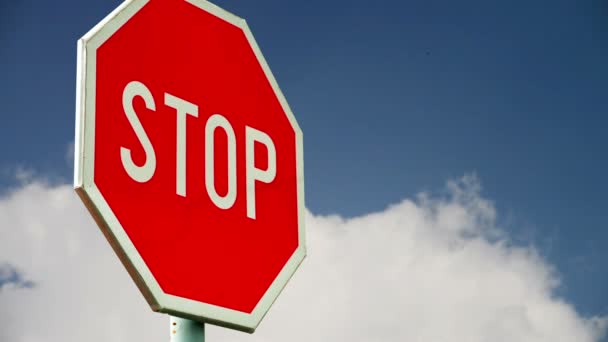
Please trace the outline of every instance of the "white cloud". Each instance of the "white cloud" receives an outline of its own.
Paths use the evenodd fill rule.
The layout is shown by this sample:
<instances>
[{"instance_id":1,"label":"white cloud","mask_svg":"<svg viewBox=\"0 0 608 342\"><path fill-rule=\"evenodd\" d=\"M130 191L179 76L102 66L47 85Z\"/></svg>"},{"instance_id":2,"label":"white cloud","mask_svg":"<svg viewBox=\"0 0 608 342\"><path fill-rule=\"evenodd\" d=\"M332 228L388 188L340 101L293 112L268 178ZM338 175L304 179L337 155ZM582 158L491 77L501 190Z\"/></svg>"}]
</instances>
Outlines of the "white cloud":
<instances>
[{"instance_id":1,"label":"white cloud","mask_svg":"<svg viewBox=\"0 0 608 342\"><path fill-rule=\"evenodd\" d=\"M445 198L423 194L390 207L384 211L350 219L333 216L307 215L309 255L256 333L249 335L214 327L207 328L209 341L466 341L552 341L598 341L608 327L608 318L582 318L569 303L555 297L553 292L559 282L552 267L543 260L534 249L514 246L509 243L507 234L495 224L494 205L479 195L479 184L474 177L466 177L457 182L450 182ZM0 261L22 271L21 277L35 282L35 288L6 287L0 292L0 341L27 342L169 341L168 317L151 312L70 186L50 186L40 182L31 182L0 199Z\"/></svg>"}]
</instances>

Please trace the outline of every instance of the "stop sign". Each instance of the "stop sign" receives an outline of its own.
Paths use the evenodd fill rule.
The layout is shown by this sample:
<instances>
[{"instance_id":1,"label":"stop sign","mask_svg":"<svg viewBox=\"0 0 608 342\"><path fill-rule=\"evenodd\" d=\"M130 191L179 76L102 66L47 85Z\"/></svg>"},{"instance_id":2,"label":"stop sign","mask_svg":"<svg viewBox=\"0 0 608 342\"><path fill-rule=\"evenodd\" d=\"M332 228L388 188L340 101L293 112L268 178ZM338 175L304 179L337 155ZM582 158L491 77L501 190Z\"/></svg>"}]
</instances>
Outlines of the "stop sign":
<instances>
[{"instance_id":1,"label":"stop sign","mask_svg":"<svg viewBox=\"0 0 608 342\"><path fill-rule=\"evenodd\" d=\"M203 0L134 0L125 2L82 38L78 43L78 69L75 162L75 188L153 310L252 332L260 321L305 256L302 133L245 21Z\"/></svg>"}]
</instances>

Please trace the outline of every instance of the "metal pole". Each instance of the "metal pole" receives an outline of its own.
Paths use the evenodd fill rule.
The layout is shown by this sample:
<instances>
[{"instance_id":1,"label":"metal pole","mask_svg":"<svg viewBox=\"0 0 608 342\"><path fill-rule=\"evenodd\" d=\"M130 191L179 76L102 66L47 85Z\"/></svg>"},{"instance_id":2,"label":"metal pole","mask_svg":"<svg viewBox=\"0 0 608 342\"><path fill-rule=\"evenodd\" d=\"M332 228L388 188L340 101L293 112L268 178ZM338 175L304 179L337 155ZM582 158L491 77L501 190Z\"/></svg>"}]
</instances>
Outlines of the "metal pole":
<instances>
[{"instance_id":1,"label":"metal pole","mask_svg":"<svg viewBox=\"0 0 608 342\"><path fill-rule=\"evenodd\" d=\"M170 316L170 320L171 342L205 342L205 328L204 323L199 322L181 318Z\"/></svg>"}]
</instances>

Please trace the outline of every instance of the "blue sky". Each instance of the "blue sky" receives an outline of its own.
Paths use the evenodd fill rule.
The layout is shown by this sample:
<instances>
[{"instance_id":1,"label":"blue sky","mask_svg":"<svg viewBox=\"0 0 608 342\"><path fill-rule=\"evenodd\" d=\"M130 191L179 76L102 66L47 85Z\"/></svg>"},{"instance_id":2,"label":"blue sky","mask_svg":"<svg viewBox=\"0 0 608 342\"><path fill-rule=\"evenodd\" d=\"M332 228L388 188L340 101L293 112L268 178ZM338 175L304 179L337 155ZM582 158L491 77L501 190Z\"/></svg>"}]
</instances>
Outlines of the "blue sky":
<instances>
[{"instance_id":1,"label":"blue sky","mask_svg":"<svg viewBox=\"0 0 608 342\"><path fill-rule=\"evenodd\" d=\"M516 244L533 245L559 272L563 282L556 292L586 315L608 315L608 215L608 180L608 133L608 3L603 0L575 1L410 1L217 1L218 5L246 19L304 131L307 208L316 214L360 215L379 210L421 191L441 192L445 181L473 173L481 180L484 196L492 200L498 211L498 221ZM63 183L72 181L68 150L73 138L76 40L121 2L117 1L3 1L0 7L0 193L17 185L12 172L19 166Z\"/></svg>"}]
</instances>

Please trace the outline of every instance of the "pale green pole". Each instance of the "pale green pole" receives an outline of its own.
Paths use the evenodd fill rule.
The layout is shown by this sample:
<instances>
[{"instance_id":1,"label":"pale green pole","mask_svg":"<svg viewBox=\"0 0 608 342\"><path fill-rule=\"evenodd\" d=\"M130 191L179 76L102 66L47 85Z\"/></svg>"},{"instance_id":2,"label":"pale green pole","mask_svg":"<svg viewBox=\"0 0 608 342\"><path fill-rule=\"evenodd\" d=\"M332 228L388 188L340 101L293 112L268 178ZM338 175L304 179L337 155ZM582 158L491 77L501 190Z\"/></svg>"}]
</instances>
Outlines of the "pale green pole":
<instances>
[{"instance_id":1,"label":"pale green pole","mask_svg":"<svg viewBox=\"0 0 608 342\"><path fill-rule=\"evenodd\" d=\"M170 316L170 324L171 342L205 342L205 328L204 323L199 322L181 318Z\"/></svg>"}]
</instances>

